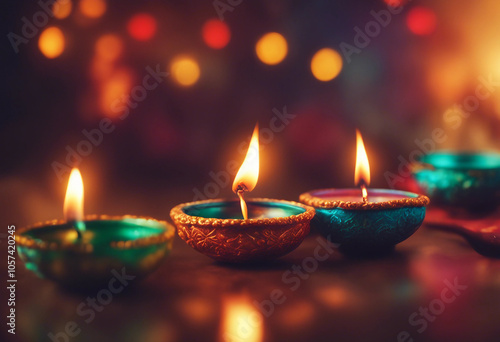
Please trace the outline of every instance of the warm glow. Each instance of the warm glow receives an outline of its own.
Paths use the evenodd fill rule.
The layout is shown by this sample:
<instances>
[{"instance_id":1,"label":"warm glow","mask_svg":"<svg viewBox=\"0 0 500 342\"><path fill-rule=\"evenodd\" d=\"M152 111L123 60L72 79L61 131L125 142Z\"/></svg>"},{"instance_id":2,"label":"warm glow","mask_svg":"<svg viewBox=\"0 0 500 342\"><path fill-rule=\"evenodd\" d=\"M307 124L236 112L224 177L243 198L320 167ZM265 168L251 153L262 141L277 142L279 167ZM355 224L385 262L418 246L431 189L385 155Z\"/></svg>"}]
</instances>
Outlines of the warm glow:
<instances>
[{"instance_id":1,"label":"warm glow","mask_svg":"<svg viewBox=\"0 0 500 342\"><path fill-rule=\"evenodd\" d=\"M217 19L210 19L203 24L202 32L202 36L204 41L206 45L214 49L220 49L226 46L230 40L231 34L228 25L222 21Z\"/></svg>"},{"instance_id":2,"label":"warm glow","mask_svg":"<svg viewBox=\"0 0 500 342\"><path fill-rule=\"evenodd\" d=\"M280 63L286 56L288 51L287 42L283 36L278 33L273 32L266 34L259 39L256 45L256 53L258 57L262 62L266 64L273 65Z\"/></svg>"},{"instance_id":3,"label":"warm glow","mask_svg":"<svg viewBox=\"0 0 500 342\"><path fill-rule=\"evenodd\" d=\"M83 211L84 193L82 177L78 169L77 168L73 168L70 175L64 203L64 217L66 221L70 221L81 222L83 219Z\"/></svg>"},{"instance_id":4,"label":"warm glow","mask_svg":"<svg viewBox=\"0 0 500 342\"><path fill-rule=\"evenodd\" d=\"M409 30L413 33L417 35L426 35L430 34L435 31L437 19L435 13L430 9L422 6L418 6L411 9L408 13L406 20Z\"/></svg>"},{"instance_id":5,"label":"warm glow","mask_svg":"<svg viewBox=\"0 0 500 342\"><path fill-rule=\"evenodd\" d=\"M329 81L335 78L339 74L342 69L343 61L342 63L342 58L338 52L332 49L328 48L324 48L316 52L311 61L311 70L315 78L321 81Z\"/></svg>"},{"instance_id":6,"label":"warm glow","mask_svg":"<svg viewBox=\"0 0 500 342\"><path fill-rule=\"evenodd\" d=\"M104 0L80 0L79 5L79 9L82 14L90 18L96 18L100 17L106 12L107 6L106 1Z\"/></svg>"},{"instance_id":7,"label":"warm glow","mask_svg":"<svg viewBox=\"0 0 500 342\"><path fill-rule=\"evenodd\" d=\"M260 342L263 340L263 319L262 315L254 306L249 299L244 296L233 296L228 298L224 301L219 341Z\"/></svg>"},{"instance_id":8,"label":"warm glow","mask_svg":"<svg viewBox=\"0 0 500 342\"><path fill-rule=\"evenodd\" d=\"M38 43L40 51L49 59L55 58L61 55L64 50L65 46L65 40L64 36L62 32L59 28L55 27L48 27L41 33L39 39Z\"/></svg>"},{"instance_id":9,"label":"warm glow","mask_svg":"<svg viewBox=\"0 0 500 342\"><path fill-rule=\"evenodd\" d=\"M63 19L69 16L72 10L72 4L71 0L57 0L53 3L52 10L54 17L58 18L59 19Z\"/></svg>"},{"instance_id":10,"label":"warm glow","mask_svg":"<svg viewBox=\"0 0 500 342\"><path fill-rule=\"evenodd\" d=\"M355 169L355 185L360 186L368 186L370 183L370 170L368 158L366 152L360 131L356 130L357 144L356 164ZM365 193L363 193L363 197L367 197Z\"/></svg>"},{"instance_id":11,"label":"warm glow","mask_svg":"<svg viewBox=\"0 0 500 342\"><path fill-rule=\"evenodd\" d=\"M434 53L434 55L426 60L426 72L425 70L426 85L433 97L443 105L448 105L451 103L460 101L462 96L466 90L470 79L471 65L469 60L462 55L452 52L445 53Z\"/></svg>"},{"instance_id":12,"label":"warm glow","mask_svg":"<svg viewBox=\"0 0 500 342\"><path fill-rule=\"evenodd\" d=\"M123 43L121 39L117 35L111 34L107 34L102 36L96 41L95 46L95 52L97 57L106 61L114 61L122 54L123 50Z\"/></svg>"},{"instance_id":13,"label":"warm glow","mask_svg":"<svg viewBox=\"0 0 500 342\"><path fill-rule=\"evenodd\" d=\"M107 116L113 118L119 117L126 108L125 105L131 90L133 80L132 74L128 69L122 68L115 71L107 78L102 81L100 87L100 99L99 103L101 112Z\"/></svg>"},{"instance_id":14,"label":"warm glow","mask_svg":"<svg viewBox=\"0 0 500 342\"><path fill-rule=\"evenodd\" d=\"M157 28L157 23L155 18L151 15L147 13L140 13L133 16L129 21L127 25L127 29L131 37L137 40L142 41L146 41L151 39L155 35Z\"/></svg>"},{"instance_id":15,"label":"warm glow","mask_svg":"<svg viewBox=\"0 0 500 342\"><path fill-rule=\"evenodd\" d=\"M240 198L242 213L245 220L248 216L246 204L243 198L243 192L248 191L252 191L255 187L257 183L259 174L259 128L257 123L253 132L253 133L246 156L238 172L235 177L232 188L235 193L237 193Z\"/></svg>"},{"instance_id":16,"label":"warm glow","mask_svg":"<svg viewBox=\"0 0 500 342\"><path fill-rule=\"evenodd\" d=\"M257 123L254 129L253 133L246 156L234 180L232 188L234 192L237 192L239 186L243 186L245 189L245 191L252 191L255 187L257 183L258 179L259 171L259 128Z\"/></svg>"},{"instance_id":17,"label":"warm glow","mask_svg":"<svg viewBox=\"0 0 500 342\"><path fill-rule=\"evenodd\" d=\"M183 86L191 86L197 82L200 76L200 68L196 60L190 57L181 56L174 59L171 63L170 68L171 74L174 80L178 83Z\"/></svg>"},{"instance_id":18,"label":"warm glow","mask_svg":"<svg viewBox=\"0 0 500 342\"><path fill-rule=\"evenodd\" d=\"M394 8L396 8L398 7L406 4L407 0L384 0L385 3L390 6Z\"/></svg>"}]
</instances>

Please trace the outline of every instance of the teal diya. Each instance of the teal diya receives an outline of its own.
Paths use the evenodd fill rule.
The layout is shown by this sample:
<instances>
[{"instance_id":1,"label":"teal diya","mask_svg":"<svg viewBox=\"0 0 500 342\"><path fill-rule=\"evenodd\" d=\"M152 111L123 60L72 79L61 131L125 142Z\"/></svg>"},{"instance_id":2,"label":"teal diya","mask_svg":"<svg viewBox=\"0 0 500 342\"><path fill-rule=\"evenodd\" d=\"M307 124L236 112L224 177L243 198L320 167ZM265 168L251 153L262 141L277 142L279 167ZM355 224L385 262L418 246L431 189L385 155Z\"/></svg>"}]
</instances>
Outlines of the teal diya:
<instances>
[{"instance_id":1,"label":"teal diya","mask_svg":"<svg viewBox=\"0 0 500 342\"><path fill-rule=\"evenodd\" d=\"M21 229L16 236L18 252L26 267L41 277L49 279L71 288L82 288L97 287L108 283L113 277L112 271L123 272L138 279L143 278L157 268L170 252L174 235L174 228L165 222L143 217L129 216L107 216L101 215L83 216L83 183L78 169L72 169L64 206L66 220L56 220L37 224Z\"/></svg>"},{"instance_id":2,"label":"teal diya","mask_svg":"<svg viewBox=\"0 0 500 342\"><path fill-rule=\"evenodd\" d=\"M438 151L424 156L417 162L413 164L413 175L419 187L436 203L473 209L486 209L496 207L500 201L500 153L467 153Z\"/></svg>"},{"instance_id":3,"label":"teal diya","mask_svg":"<svg viewBox=\"0 0 500 342\"><path fill-rule=\"evenodd\" d=\"M257 199L245 200L243 196L244 192L253 190L257 183L259 168L259 157L258 126L256 126L244 161L235 178L233 185L233 190L238 196L240 200L210 200L181 204L171 210L170 215L176 226L180 238L197 251L217 261L233 263L246 263L266 261L285 255L299 246L310 230L310 222L314 215L314 208L290 201L267 199Z\"/></svg>"},{"instance_id":4,"label":"teal diya","mask_svg":"<svg viewBox=\"0 0 500 342\"><path fill-rule=\"evenodd\" d=\"M357 131L357 151L355 181L361 188L345 189L328 189L314 190L300 195L300 201L315 208L316 213L311 225L329 240L339 245L339 250L347 255L360 256L366 256L386 254L392 251L395 245L407 239L420 227L424 219L429 199L425 196L409 192L386 189L367 189L370 179L369 164L361 136Z\"/></svg>"}]
</instances>

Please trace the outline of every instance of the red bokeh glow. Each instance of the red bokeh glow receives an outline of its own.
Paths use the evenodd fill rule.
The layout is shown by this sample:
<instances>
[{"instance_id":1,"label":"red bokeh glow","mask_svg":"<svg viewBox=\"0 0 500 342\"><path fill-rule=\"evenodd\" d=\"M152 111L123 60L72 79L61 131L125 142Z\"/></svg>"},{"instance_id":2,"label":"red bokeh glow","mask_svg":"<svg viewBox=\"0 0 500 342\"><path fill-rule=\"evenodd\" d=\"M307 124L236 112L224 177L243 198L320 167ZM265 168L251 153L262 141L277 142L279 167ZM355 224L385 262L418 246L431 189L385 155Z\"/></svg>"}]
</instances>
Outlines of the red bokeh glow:
<instances>
[{"instance_id":1,"label":"red bokeh glow","mask_svg":"<svg viewBox=\"0 0 500 342\"><path fill-rule=\"evenodd\" d=\"M157 28L157 23L155 18L149 14L145 13L140 13L134 15L129 21L127 25L127 29L131 37L137 40L141 41L145 41L149 40L153 37L156 32Z\"/></svg>"},{"instance_id":2,"label":"red bokeh glow","mask_svg":"<svg viewBox=\"0 0 500 342\"><path fill-rule=\"evenodd\" d=\"M223 22L217 19L211 19L206 21L202 29L202 36L204 41L206 45L214 49L220 49L225 47L229 43L231 36L230 30L228 26Z\"/></svg>"},{"instance_id":3,"label":"red bokeh glow","mask_svg":"<svg viewBox=\"0 0 500 342\"><path fill-rule=\"evenodd\" d=\"M435 31L437 20L435 13L430 8L419 6L415 7L409 11L406 19L407 25L411 32L417 35L426 35L430 34Z\"/></svg>"},{"instance_id":4,"label":"red bokeh glow","mask_svg":"<svg viewBox=\"0 0 500 342\"><path fill-rule=\"evenodd\" d=\"M396 7L402 6L406 4L407 0L384 0L385 3L390 6L395 8Z\"/></svg>"}]
</instances>

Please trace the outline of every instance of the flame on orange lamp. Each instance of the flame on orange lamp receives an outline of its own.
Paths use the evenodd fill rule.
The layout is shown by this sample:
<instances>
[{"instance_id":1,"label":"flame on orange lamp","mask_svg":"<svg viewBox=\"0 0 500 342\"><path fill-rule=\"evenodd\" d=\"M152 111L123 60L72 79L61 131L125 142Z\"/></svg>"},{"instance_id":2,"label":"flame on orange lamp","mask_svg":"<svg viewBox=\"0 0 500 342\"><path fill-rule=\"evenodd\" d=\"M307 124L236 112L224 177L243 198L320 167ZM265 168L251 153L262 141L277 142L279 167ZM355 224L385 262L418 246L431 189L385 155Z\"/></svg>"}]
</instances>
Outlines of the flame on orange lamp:
<instances>
[{"instance_id":1,"label":"flame on orange lamp","mask_svg":"<svg viewBox=\"0 0 500 342\"><path fill-rule=\"evenodd\" d=\"M363 201L366 202L368 201L368 196L367 187L370 183L370 170L369 163L362 137L359 131L360 130L356 130L357 144L357 149L355 171L355 185L360 187L362 191Z\"/></svg>"},{"instance_id":2,"label":"flame on orange lamp","mask_svg":"<svg viewBox=\"0 0 500 342\"><path fill-rule=\"evenodd\" d=\"M83 213L84 193L83 182L82 177L80 172L77 168L73 168L70 175L64 203L64 217L66 221L72 223L77 230L79 237L85 229L83 221Z\"/></svg>"},{"instance_id":3,"label":"flame on orange lamp","mask_svg":"<svg viewBox=\"0 0 500 342\"><path fill-rule=\"evenodd\" d=\"M244 219L248 219L248 212L246 203L243 197L244 191L252 191L257 184L259 172L259 128L257 123L254 130L246 156L233 182L232 190L239 196L240 200L241 208Z\"/></svg>"}]
</instances>

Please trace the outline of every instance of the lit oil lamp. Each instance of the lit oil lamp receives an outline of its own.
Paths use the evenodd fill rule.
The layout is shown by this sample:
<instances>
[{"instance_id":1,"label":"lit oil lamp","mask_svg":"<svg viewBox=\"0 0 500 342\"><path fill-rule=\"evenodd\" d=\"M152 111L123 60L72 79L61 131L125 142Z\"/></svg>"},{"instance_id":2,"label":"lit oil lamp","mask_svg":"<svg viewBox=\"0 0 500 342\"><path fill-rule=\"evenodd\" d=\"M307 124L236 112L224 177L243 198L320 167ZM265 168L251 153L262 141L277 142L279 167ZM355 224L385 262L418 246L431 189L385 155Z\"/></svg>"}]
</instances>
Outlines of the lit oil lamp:
<instances>
[{"instance_id":1,"label":"lit oil lamp","mask_svg":"<svg viewBox=\"0 0 500 342\"><path fill-rule=\"evenodd\" d=\"M425 196L403 191L384 189L368 189L370 182L370 173L368 160L361 135L357 130L357 153L355 173L355 184L360 187L356 189L328 189L316 190L305 193L300 196L300 201L315 208L316 214L311 224L325 236L329 237L331 241L340 244L339 249L347 254L360 255L366 255L381 254L392 251L395 245L411 236L420 226L425 216L425 206L429 203L429 199Z\"/></svg>"},{"instance_id":2,"label":"lit oil lamp","mask_svg":"<svg viewBox=\"0 0 500 342\"><path fill-rule=\"evenodd\" d=\"M16 237L18 251L27 268L41 277L56 281L65 286L83 288L100 286L112 278L112 270L121 271L138 278L144 277L156 268L170 252L174 235L174 228L165 222L147 218L131 216L107 216L101 215L83 216L83 183L79 169L73 169L70 176L64 204L64 212L65 220L56 220L37 224L20 230Z\"/></svg>"},{"instance_id":3,"label":"lit oil lamp","mask_svg":"<svg viewBox=\"0 0 500 342\"><path fill-rule=\"evenodd\" d=\"M439 151L423 156L419 162L413 164L413 174L418 185L433 201L433 203L453 206L457 206L471 210L482 209L495 209L500 202L500 153L476 153Z\"/></svg>"},{"instance_id":4,"label":"lit oil lamp","mask_svg":"<svg viewBox=\"0 0 500 342\"><path fill-rule=\"evenodd\" d=\"M268 199L257 199L245 200L243 196L244 192L253 190L257 183L259 170L259 155L258 126L256 126L244 161L234 180L233 190L238 196L240 200L207 200L177 205L172 209L170 215L177 227L179 236L196 250L218 261L229 262L249 262L265 260L278 257L286 254L298 247L310 230L310 222L314 215L314 208L294 202Z\"/></svg>"}]
</instances>

